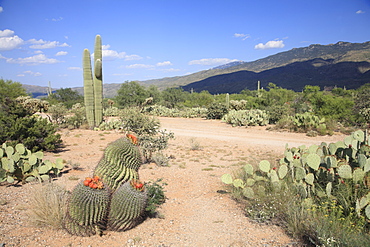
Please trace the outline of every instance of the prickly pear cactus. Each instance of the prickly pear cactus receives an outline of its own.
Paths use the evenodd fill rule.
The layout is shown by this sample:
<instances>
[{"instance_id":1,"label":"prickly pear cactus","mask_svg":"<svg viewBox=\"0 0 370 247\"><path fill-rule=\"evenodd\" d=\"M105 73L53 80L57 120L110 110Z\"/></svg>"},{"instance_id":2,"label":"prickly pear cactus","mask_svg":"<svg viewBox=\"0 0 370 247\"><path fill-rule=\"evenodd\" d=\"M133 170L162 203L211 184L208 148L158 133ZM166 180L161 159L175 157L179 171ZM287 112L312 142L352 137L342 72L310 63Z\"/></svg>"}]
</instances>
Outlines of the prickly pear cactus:
<instances>
[{"instance_id":1,"label":"prickly pear cactus","mask_svg":"<svg viewBox=\"0 0 370 247\"><path fill-rule=\"evenodd\" d=\"M100 232L105 229L106 219L108 213L110 198L110 192L101 183L99 178L95 177L94 180L87 182L87 178L85 181L81 182L73 189L69 202L65 219L63 225L66 230L72 235L85 236L89 236L102 233ZM100 188L93 186L98 184Z\"/></svg>"},{"instance_id":2,"label":"prickly pear cactus","mask_svg":"<svg viewBox=\"0 0 370 247\"><path fill-rule=\"evenodd\" d=\"M116 231L123 231L131 229L142 221L147 204L148 198L143 185L140 181L136 180L130 180L117 189L112 195L110 210L108 218L108 229Z\"/></svg>"},{"instance_id":3,"label":"prickly pear cactus","mask_svg":"<svg viewBox=\"0 0 370 247\"><path fill-rule=\"evenodd\" d=\"M94 172L94 175L101 177L104 182L110 189L115 190L124 183L132 179L138 179L138 170L142 163L142 160L139 149L133 142L131 138L120 138L107 146L105 150L102 158L99 162Z\"/></svg>"}]
</instances>

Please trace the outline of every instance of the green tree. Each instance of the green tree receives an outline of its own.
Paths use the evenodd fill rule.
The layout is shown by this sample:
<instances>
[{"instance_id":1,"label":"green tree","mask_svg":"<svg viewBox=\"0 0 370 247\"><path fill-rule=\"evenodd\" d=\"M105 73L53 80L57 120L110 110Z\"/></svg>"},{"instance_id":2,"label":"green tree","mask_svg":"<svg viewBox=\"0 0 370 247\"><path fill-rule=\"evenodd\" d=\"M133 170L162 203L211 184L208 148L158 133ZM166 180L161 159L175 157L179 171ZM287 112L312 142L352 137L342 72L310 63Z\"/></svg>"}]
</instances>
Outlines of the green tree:
<instances>
[{"instance_id":1,"label":"green tree","mask_svg":"<svg viewBox=\"0 0 370 247\"><path fill-rule=\"evenodd\" d=\"M185 101L187 92L183 92L185 91L181 88L179 87L175 88L169 88L163 91L162 94L162 100L164 101L163 105L169 108L173 108L180 105L180 103L186 102Z\"/></svg>"},{"instance_id":2,"label":"green tree","mask_svg":"<svg viewBox=\"0 0 370 247\"><path fill-rule=\"evenodd\" d=\"M59 103L63 103L69 110L74 104L79 103L83 103L83 96L78 94L78 92L73 90L70 88L63 88L56 90L54 94L49 95L46 99L51 105L55 105Z\"/></svg>"},{"instance_id":3,"label":"green tree","mask_svg":"<svg viewBox=\"0 0 370 247\"><path fill-rule=\"evenodd\" d=\"M139 84L138 82L134 81L129 81L131 82L126 81L126 82L122 84L120 88L117 92L117 96L115 97L115 101L119 107L126 108L124 107L138 106L142 105L145 101L146 98L150 97L148 92L145 87Z\"/></svg>"},{"instance_id":4,"label":"green tree","mask_svg":"<svg viewBox=\"0 0 370 247\"><path fill-rule=\"evenodd\" d=\"M359 88L357 91L356 89L354 101L355 102L354 107L354 112L358 114L369 124L370 124L370 83L367 83Z\"/></svg>"},{"instance_id":5,"label":"green tree","mask_svg":"<svg viewBox=\"0 0 370 247\"><path fill-rule=\"evenodd\" d=\"M151 103L156 104L160 102L162 98L161 97L161 93L158 88L158 87L154 85L150 85L147 89L148 95L148 97L152 97L153 98L153 102Z\"/></svg>"},{"instance_id":6,"label":"green tree","mask_svg":"<svg viewBox=\"0 0 370 247\"><path fill-rule=\"evenodd\" d=\"M214 98L209 92L204 90L199 93L194 92L189 94L186 101L185 101L184 105L188 107L206 107L214 103Z\"/></svg>"},{"instance_id":7,"label":"green tree","mask_svg":"<svg viewBox=\"0 0 370 247\"><path fill-rule=\"evenodd\" d=\"M22 87L22 84L18 82L14 82L10 80L6 80L0 79L0 89L1 87L0 94L0 102L3 102L5 98L9 98L14 99L20 96L27 96L26 90Z\"/></svg>"}]
</instances>

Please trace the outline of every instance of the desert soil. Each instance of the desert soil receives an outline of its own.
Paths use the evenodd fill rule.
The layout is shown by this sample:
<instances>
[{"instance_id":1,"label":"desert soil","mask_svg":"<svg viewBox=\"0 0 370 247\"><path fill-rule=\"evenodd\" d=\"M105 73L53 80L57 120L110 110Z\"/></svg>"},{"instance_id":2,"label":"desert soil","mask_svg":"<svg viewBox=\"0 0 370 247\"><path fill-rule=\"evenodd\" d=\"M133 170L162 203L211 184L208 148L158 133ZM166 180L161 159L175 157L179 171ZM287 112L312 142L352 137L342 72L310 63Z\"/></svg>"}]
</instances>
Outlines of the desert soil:
<instances>
[{"instance_id":1,"label":"desert soil","mask_svg":"<svg viewBox=\"0 0 370 247\"><path fill-rule=\"evenodd\" d=\"M287 142L290 148L302 145L320 144L323 140L329 143L344 139L343 135L316 137L308 137L304 134L269 131L264 127L233 127L217 120L160 118L161 128L174 133L175 139L170 140L168 149L164 151L165 155L172 157L168 167L145 163L140 169L140 180L145 181L155 181L161 177L166 184L165 188L167 200L158 210L160 217L147 219L133 229L123 232L107 232L102 236L82 237L72 236L62 229L57 230L47 226L36 226L31 223L29 213L32 193L40 184L31 183L20 186L8 185L0 185L0 246L90 246L94 247L103 246L113 247L118 246L262 246L266 247L279 246L300 246L299 242L289 237L281 227L257 223L246 217L243 208L228 194L220 194L217 190L228 190L219 178L225 173L231 173L247 162L256 165L261 159L267 159L273 162L282 157ZM72 164L80 164L81 170L68 170L53 181L70 190L80 181L91 174L101 157L107 144L123 136L123 133L112 131L101 132L88 130L78 129L74 130L61 130L61 134L65 147L60 153L46 153L44 158L53 161L59 157Z\"/></svg>"}]
</instances>

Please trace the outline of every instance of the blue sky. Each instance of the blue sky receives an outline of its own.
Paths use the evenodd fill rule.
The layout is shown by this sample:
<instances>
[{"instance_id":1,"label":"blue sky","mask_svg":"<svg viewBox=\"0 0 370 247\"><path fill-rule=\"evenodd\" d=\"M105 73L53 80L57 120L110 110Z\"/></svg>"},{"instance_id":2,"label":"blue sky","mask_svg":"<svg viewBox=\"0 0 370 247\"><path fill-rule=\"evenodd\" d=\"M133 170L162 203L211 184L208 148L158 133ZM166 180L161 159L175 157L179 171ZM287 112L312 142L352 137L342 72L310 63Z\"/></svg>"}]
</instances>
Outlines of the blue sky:
<instances>
[{"instance_id":1,"label":"blue sky","mask_svg":"<svg viewBox=\"0 0 370 247\"><path fill-rule=\"evenodd\" d=\"M82 70L82 51L86 48L93 52L95 35L101 34L103 46L103 83L119 83L136 80L145 80L186 75L233 61L252 61L294 48L303 47L313 44L329 44L341 41L362 43L370 40L370 0L266 0L262 1L248 0L104 0L0 0L0 78L33 85L47 86L50 81L53 88L79 87L83 85Z\"/></svg>"}]
</instances>

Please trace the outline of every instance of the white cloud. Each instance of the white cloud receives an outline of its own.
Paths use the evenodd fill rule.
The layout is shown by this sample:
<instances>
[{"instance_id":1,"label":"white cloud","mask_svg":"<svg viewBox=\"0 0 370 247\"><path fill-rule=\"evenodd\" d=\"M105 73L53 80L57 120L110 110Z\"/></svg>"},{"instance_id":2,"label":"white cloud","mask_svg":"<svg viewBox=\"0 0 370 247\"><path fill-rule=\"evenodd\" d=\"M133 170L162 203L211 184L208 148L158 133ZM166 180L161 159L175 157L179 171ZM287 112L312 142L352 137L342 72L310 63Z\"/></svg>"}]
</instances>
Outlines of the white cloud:
<instances>
[{"instance_id":1,"label":"white cloud","mask_svg":"<svg viewBox=\"0 0 370 247\"><path fill-rule=\"evenodd\" d=\"M77 70L82 71L82 68L80 67L69 67L66 69L71 70Z\"/></svg>"},{"instance_id":2,"label":"white cloud","mask_svg":"<svg viewBox=\"0 0 370 247\"><path fill-rule=\"evenodd\" d=\"M7 29L3 30L0 30L0 50L6 51L7 50L11 50L15 49L24 43L24 42L21 38L16 35L14 35L14 31Z\"/></svg>"},{"instance_id":3,"label":"white cloud","mask_svg":"<svg viewBox=\"0 0 370 247\"><path fill-rule=\"evenodd\" d=\"M13 59L15 58L6 58L6 62L8 63L12 63L24 65L31 65L48 64L52 64L59 63L60 61L56 59L51 58L47 58L44 54L39 54L30 57L22 58Z\"/></svg>"},{"instance_id":4,"label":"white cloud","mask_svg":"<svg viewBox=\"0 0 370 247\"><path fill-rule=\"evenodd\" d=\"M356 14L364 14L366 12L362 10L358 10L357 12L356 10Z\"/></svg>"},{"instance_id":5,"label":"white cloud","mask_svg":"<svg viewBox=\"0 0 370 247\"><path fill-rule=\"evenodd\" d=\"M154 67L153 65L143 64L134 64L126 66L126 68L133 69L149 69Z\"/></svg>"},{"instance_id":6,"label":"white cloud","mask_svg":"<svg viewBox=\"0 0 370 247\"><path fill-rule=\"evenodd\" d=\"M137 55L127 55L126 52L118 52L114 50L110 50L110 45L102 45L102 55L103 59L108 60L110 60L123 59L127 61L138 60L139 60L143 58ZM94 56L94 54L91 55Z\"/></svg>"},{"instance_id":7,"label":"white cloud","mask_svg":"<svg viewBox=\"0 0 370 247\"><path fill-rule=\"evenodd\" d=\"M58 21L62 21L63 19L63 17L58 17L60 18L53 18L50 20L57 22Z\"/></svg>"},{"instance_id":8,"label":"white cloud","mask_svg":"<svg viewBox=\"0 0 370 247\"><path fill-rule=\"evenodd\" d=\"M177 72L181 70L179 69L170 68L168 69L160 69L160 71L167 72Z\"/></svg>"},{"instance_id":9,"label":"white cloud","mask_svg":"<svg viewBox=\"0 0 370 247\"><path fill-rule=\"evenodd\" d=\"M37 77L43 75L39 72L35 72L28 70L29 71L25 71L21 74L16 75L19 77L24 77L26 74Z\"/></svg>"},{"instance_id":10,"label":"white cloud","mask_svg":"<svg viewBox=\"0 0 370 247\"><path fill-rule=\"evenodd\" d=\"M30 48L35 49L49 49L59 47L68 47L70 46L66 43L61 43L57 41L45 41L41 39L40 40L32 39L27 41L32 44L30 47Z\"/></svg>"},{"instance_id":11,"label":"white cloud","mask_svg":"<svg viewBox=\"0 0 370 247\"><path fill-rule=\"evenodd\" d=\"M258 44L253 48L257 49L261 49L263 50L268 49L279 48L283 48L285 45L282 40L278 40L274 41L269 41L265 44L261 43Z\"/></svg>"},{"instance_id":12,"label":"white cloud","mask_svg":"<svg viewBox=\"0 0 370 247\"><path fill-rule=\"evenodd\" d=\"M3 12L3 7L0 6L0 13Z\"/></svg>"},{"instance_id":13,"label":"white cloud","mask_svg":"<svg viewBox=\"0 0 370 247\"><path fill-rule=\"evenodd\" d=\"M60 51L58 52L57 52L55 56L63 56L68 54L68 52L64 51Z\"/></svg>"},{"instance_id":14,"label":"white cloud","mask_svg":"<svg viewBox=\"0 0 370 247\"><path fill-rule=\"evenodd\" d=\"M9 37L14 36L14 31L7 29L3 30L4 31L0 30L0 37Z\"/></svg>"},{"instance_id":15,"label":"white cloud","mask_svg":"<svg viewBox=\"0 0 370 247\"><path fill-rule=\"evenodd\" d=\"M165 62L160 62L155 65L159 67L163 66L167 66L174 65L169 61L163 61Z\"/></svg>"},{"instance_id":16,"label":"white cloud","mask_svg":"<svg viewBox=\"0 0 370 247\"><path fill-rule=\"evenodd\" d=\"M240 61L236 59L220 58L209 58L207 59L193 60L188 63L190 65L199 65L212 66L226 64L231 62Z\"/></svg>"},{"instance_id":17,"label":"white cloud","mask_svg":"<svg viewBox=\"0 0 370 247\"><path fill-rule=\"evenodd\" d=\"M234 36L236 38L242 38L242 40L245 40L251 37L250 36L249 34L235 33Z\"/></svg>"},{"instance_id":18,"label":"white cloud","mask_svg":"<svg viewBox=\"0 0 370 247\"><path fill-rule=\"evenodd\" d=\"M133 55L135 54L131 55L126 55L125 58L126 61L139 60L143 59L142 58L141 56L137 55Z\"/></svg>"}]
</instances>

